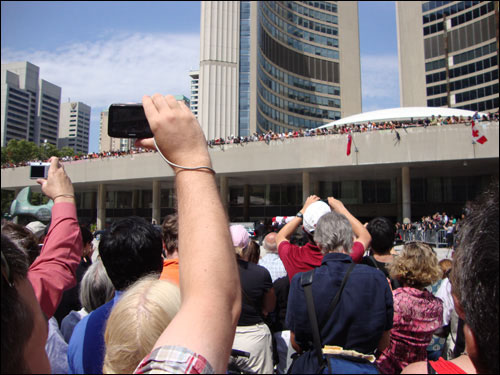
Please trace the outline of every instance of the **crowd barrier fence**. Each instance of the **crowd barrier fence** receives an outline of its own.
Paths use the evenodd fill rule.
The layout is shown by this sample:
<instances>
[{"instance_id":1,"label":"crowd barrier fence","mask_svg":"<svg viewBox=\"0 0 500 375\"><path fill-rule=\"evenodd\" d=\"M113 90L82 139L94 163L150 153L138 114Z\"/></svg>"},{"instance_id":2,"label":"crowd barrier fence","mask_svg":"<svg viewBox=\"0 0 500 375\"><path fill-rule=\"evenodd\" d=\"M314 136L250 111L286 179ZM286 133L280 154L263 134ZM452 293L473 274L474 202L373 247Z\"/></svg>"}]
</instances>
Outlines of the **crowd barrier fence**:
<instances>
[{"instance_id":1,"label":"crowd barrier fence","mask_svg":"<svg viewBox=\"0 0 500 375\"><path fill-rule=\"evenodd\" d=\"M436 229L426 230L414 228L410 229L401 229L397 230L397 233L403 242L404 243L411 241L421 241L429 244L435 247L447 247L448 242L446 236L446 232L444 229L434 230Z\"/></svg>"}]
</instances>

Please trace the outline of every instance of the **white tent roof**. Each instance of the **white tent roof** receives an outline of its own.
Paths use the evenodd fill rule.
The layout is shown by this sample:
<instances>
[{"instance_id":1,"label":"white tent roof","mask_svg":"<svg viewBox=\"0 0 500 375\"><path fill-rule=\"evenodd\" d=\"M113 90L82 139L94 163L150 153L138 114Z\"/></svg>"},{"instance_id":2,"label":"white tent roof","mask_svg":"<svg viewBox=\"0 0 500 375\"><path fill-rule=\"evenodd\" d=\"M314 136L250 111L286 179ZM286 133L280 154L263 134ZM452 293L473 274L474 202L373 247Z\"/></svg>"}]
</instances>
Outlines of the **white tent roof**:
<instances>
[{"instance_id":1,"label":"white tent roof","mask_svg":"<svg viewBox=\"0 0 500 375\"><path fill-rule=\"evenodd\" d=\"M346 124L355 124L366 123L370 121L374 122L389 121L400 121L412 119L418 119L430 118L434 115L436 118L440 115L444 118L454 116L462 116L466 118L474 115L474 111L451 108L435 107L398 107L400 108L395 108L379 110L357 114L343 118L324 125L318 128L324 128L334 126L340 126ZM480 116L486 113L479 113Z\"/></svg>"}]
</instances>

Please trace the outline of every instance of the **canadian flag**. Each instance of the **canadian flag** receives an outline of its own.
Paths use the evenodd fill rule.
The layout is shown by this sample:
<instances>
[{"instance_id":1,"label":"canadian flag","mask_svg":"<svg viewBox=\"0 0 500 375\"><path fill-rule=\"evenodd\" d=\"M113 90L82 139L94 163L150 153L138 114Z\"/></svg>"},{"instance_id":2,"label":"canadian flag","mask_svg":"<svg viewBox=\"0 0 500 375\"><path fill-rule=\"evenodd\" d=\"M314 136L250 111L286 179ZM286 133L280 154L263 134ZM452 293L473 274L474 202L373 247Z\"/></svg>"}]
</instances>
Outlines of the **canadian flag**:
<instances>
[{"instance_id":1,"label":"canadian flag","mask_svg":"<svg viewBox=\"0 0 500 375\"><path fill-rule=\"evenodd\" d=\"M350 133L348 135L348 140L346 154L348 157L351 153L351 151L352 137Z\"/></svg>"},{"instance_id":2,"label":"canadian flag","mask_svg":"<svg viewBox=\"0 0 500 375\"><path fill-rule=\"evenodd\" d=\"M487 138L483 135L475 121L472 121L471 124L472 129L472 133L473 141L476 142L480 144L484 144L487 140Z\"/></svg>"}]
</instances>

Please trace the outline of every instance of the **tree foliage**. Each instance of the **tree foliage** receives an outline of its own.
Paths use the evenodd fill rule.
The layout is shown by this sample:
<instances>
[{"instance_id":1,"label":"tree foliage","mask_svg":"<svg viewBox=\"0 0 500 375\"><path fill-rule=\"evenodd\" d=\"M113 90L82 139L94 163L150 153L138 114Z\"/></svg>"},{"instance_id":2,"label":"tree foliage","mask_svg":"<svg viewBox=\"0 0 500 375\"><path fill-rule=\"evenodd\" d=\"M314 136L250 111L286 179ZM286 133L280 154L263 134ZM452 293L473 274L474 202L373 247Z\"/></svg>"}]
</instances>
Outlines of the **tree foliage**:
<instances>
[{"instance_id":1,"label":"tree foliage","mask_svg":"<svg viewBox=\"0 0 500 375\"><path fill-rule=\"evenodd\" d=\"M33 160L46 160L53 156L59 157L72 156L75 154L73 149L67 146L59 149L54 145L49 143L45 143L38 146L33 142L22 140L17 140L13 139L8 142L7 146L1 149L1 164L12 163L16 164Z\"/></svg>"}]
</instances>

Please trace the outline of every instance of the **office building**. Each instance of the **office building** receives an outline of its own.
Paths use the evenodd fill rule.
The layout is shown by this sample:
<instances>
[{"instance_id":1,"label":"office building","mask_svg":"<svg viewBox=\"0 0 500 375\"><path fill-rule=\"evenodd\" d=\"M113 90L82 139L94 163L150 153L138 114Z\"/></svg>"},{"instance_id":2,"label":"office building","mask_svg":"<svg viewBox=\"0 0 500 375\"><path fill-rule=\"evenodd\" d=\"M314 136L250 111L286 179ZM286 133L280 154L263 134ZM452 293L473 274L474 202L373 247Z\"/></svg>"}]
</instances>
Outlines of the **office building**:
<instances>
[{"instance_id":1,"label":"office building","mask_svg":"<svg viewBox=\"0 0 500 375\"><path fill-rule=\"evenodd\" d=\"M61 88L39 77L39 67L26 61L5 64L1 64L1 145L6 146L9 140L13 139L30 141L36 144L49 143L57 146L61 92Z\"/></svg>"},{"instance_id":2,"label":"office building","mask_svg":"<svg viewBox=\"0 0 500 375\"><path fill-rule=\"evenodd\" d=\"M61 148L67 146L74 149L73 150L77 153L87 154L89 145L89 133L90 125L91 107L81 102L69 102L61 104L59 128L59 136L58 147Z\"/></svg>"},{"instance_id":3,"label":"office building","mask_svg":"<svg viewBox=\"0 0 500 375\"><path fill-rule=\"evenodd\" d=\"M193 70L195 71L190 71L189 75L191 79L191 83L190 88L191 88L190 103L190 108L194 115L198 118L199 93L199 71L197 70Z\"/></svg>"},{"instance_id":4,"label":"office building","mask_svg":"<svg viewBox=\"0 0 500 375\"><path fill-rule=\"evenodd\" d=\"M396 5L398 38L401 97L401 106L449 107L477 111L499 111L498 63L498 2L492 1L420 1L416 2L398 1Z\"/></svg>"},{"instance_id":5,"label":"office building","mask_svg":"<svg viewBox=\"0 0 500 375\"><path fill-rule=\"evenodd\" d=\"M200 90L199 121L208 139L238 135L242 136L269 130L280 132L316 127L340 118L361 112L361 95L358 14L357 2L299 1L276 2L272 1L212 1L201 3Z\"/></svg>"}]
</instances>

